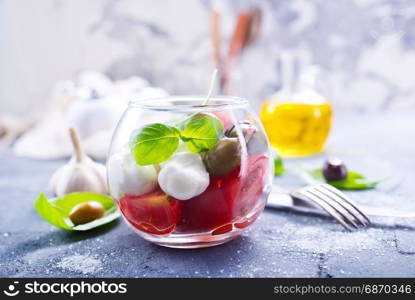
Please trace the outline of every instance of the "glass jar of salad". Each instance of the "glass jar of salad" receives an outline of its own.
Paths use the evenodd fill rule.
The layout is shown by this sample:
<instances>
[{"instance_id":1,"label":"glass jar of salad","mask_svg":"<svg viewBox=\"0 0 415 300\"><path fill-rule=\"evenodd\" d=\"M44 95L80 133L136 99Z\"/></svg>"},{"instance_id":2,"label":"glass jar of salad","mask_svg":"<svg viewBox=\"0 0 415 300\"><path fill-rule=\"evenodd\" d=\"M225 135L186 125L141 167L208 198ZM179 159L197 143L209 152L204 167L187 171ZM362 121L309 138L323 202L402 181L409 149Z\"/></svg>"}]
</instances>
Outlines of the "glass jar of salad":
<instances>
[{"instance_id":1,"label":"glass jar of salad","mask_svg":"<svg viewBox=\"0 0 415 300\"><path fill-rule=\"evenodd\" d=\"M240 234L255 221L264 208L272 182L273 166L268 141L261 124L245 100L237 97L213 97L205 106L203 97L179 96L154 99L132 101L120 122L114 134L107 164L108 179L111 195L115 200L125 220L141 237L160 245L179 248L196 248L214 246L231 240Z\"/></svg>"}]
</instances>

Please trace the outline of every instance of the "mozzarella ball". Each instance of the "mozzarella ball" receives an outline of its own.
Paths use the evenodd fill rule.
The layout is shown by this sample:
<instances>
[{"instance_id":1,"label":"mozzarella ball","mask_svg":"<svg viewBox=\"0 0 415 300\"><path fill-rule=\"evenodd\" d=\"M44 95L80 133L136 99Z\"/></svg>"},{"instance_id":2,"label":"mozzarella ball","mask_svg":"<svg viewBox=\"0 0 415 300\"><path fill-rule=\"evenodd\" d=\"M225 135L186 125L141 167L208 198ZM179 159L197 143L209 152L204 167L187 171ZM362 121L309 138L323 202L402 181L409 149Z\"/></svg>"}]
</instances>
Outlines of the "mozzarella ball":
<instances>
[{"instance_id":1,"label":"mozzarella ball","mask_svg":"<svg viewBox=\"0 0 415 300\"><path fill-rule=\"evenodd\" d=\"M140 195L148 193L154 190L157 185L157 171L153 165L143 166L136 164L129 150L125 150L110 157L107 164L107 169L109 181L109 185L112 196L118 198L125 194L136 195Z\"/></svg>"},{"instance_id":2,"label":"mozzarella ball","mask_svg":"<svg viewBox=\"0 0 415 300\"><path fill-rule=\"evenodd\" d=\"M187 200L199 195L205 191L209 184L209 175L202 161L201 157L197 154L189 152L179 152L172 156L167 162L162 165L161 170L158 176L158 182L161 189L167 194L179 200Z\"/></svg>"}]
</instances>

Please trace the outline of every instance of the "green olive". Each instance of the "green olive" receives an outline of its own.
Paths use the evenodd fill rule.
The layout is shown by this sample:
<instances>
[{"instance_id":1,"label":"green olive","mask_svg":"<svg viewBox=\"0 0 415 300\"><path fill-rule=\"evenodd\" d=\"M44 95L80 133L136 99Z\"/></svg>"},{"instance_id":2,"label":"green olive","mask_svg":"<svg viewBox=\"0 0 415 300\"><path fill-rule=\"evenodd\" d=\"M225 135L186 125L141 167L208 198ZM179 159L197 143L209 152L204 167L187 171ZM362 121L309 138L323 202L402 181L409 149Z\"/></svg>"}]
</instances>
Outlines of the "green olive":
<instances>
[{"instance_id":1,"label":"green olive","mask_svg":"<svg viewBox=\"0 0 415 300\"><path fill-rule=\"evenodd\" d=\"M69 218L75 225L84 224L92 221L102 217L104 215L105 211L105 210L102 204L98 202L94 201L90 201L88 202L80 203L72 208L69 214Z\"/></svg>"},{"instance_id":2,"label":"green olive","mask_svg":"<svg viewBox=\"0 0 415 300\"><path fill-rule=\"evenodd\" d=\"M204 158L204 160L207 170L211 176L216 177L220 177L228 174L236 168L240 163L240 147L238 139L234 138L224 138L217 143L206 155Z\"/></svg>"}]
</instances>

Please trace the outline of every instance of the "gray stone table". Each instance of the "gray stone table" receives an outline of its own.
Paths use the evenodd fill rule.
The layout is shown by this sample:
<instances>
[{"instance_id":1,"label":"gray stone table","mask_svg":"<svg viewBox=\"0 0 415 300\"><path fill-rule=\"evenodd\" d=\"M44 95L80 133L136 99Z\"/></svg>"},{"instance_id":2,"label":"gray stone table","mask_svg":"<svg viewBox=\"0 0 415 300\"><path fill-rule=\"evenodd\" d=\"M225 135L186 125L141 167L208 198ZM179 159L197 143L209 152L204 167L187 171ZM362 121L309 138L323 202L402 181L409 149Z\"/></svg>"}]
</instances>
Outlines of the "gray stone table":
<instances>
[{"instance_id":1,"label":"gray stone table","mask_svg":"<svg viewBox=\"0 0 415 300\"><path fill-rule=\"evenodd\" d=\"M0 276L11 277L39 276L44 277L254 277L292 277L415 276L415 219L385 218L378 219L378 225L351 233L344 232L341 227L327 217L312 216L267 208L259 220L242 236L227 244L207 249L189 250L169 249L150 244L140 238L121 220L99 229L84 233L63 231L52 227L38 216L33 207L33 202L46 187L51 174L63 161L42 161L16 157L3 151L0 158ZM328 143L326 153L305 160L286 160L287 166L295 171L300 163L317 167L327 154L340 156L347 162L350 168L374 177L389 177L377 190L349 193L358 203L415 212L415 186L414 182L415 158L415 111L397 113L387 112L366 114L359 111L336 116L335 125ZM283 186L301 183L300 179L291 172L274 182Z\"/></svg>"}]
</instances>

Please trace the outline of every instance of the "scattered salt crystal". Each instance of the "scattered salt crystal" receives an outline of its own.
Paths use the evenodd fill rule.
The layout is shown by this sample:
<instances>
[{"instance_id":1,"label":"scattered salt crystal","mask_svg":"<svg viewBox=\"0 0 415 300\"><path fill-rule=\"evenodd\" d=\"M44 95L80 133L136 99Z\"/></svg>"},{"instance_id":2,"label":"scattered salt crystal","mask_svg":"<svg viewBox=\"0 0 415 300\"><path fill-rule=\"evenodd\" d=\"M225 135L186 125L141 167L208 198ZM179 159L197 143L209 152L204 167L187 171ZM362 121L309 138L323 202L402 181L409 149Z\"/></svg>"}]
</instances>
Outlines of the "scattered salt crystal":
<instances>
[{"instance_id":1,"label":"scattered salt crystal","mask_svg":"<svg viewBox=\"0 0 415 300\"><path fill-rule=\"evenodd\" d=\"M304 226L300 227L296 225L288 223L281 227L278 232L280 238L287 246L287 250L293 251L300 250L309 253L334 253L342 256L344 251L354 251L359 252L367 250L367 249L381 251L384 247L385 238L384 237L384 232L380 229L372 228L364 231L348 232L329 230L328 229L317 225Z\"/></svg>"},{"instance_id":2,"label":"scattered salt crystal","mask_svg":"<svg viewBox=\"0 0 415 300\"><path fill-rule=\"evenodd\" d=\"M9 235L10 234L6 232L2 235L5 237L8 237Z\"/></svg>"},{"instance_id":3,"label":"scattered salt crystal","mask_svg":"<svg viewBox=\"0 0 415 300\"><path fill-rule=\"evenodd\" d=\"M71 256L65 257L57 264L58 267L65 270L75 272L86 274L92 274L103 268L102 267L102 263L99 259L85 255L76 254Z\"/></svg>"}]
</instances>

